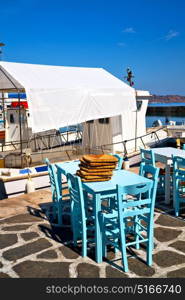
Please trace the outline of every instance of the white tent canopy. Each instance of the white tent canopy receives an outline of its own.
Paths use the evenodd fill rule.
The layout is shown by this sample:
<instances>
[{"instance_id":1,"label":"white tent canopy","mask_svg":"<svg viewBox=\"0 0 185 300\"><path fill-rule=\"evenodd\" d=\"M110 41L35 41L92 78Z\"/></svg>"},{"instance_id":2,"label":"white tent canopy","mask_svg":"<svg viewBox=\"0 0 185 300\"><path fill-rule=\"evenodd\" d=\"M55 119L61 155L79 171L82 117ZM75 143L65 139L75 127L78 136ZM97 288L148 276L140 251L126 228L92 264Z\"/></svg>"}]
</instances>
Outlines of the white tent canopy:
<instances>
[{"instance_id":1,"label":"white tent canopy","mask_svg":"<svg viewBox=\"0 0 185 300\"><path fill-rule=\"evenodd\" d=\"M22 86L26 91L30 114L32 131L37 132L52 129L57 129L64 126L80 123L91 120L119 115L126 111L132 111L136 110L135 90L103 69L99 68L66 67L60 66L39 65L7 62L0 62L0 89L9 89L17 87L19 90Z\"/></svg>"}]
</instances>

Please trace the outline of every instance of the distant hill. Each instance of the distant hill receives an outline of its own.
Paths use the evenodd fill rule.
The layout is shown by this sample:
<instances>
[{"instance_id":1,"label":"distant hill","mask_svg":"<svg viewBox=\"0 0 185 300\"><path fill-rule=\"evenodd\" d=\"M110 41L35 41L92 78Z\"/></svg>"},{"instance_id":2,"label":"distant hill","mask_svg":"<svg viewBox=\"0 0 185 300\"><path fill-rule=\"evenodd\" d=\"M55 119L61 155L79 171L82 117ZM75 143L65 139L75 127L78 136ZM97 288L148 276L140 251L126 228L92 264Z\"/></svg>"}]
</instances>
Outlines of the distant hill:
<instances>
[{"instance_id":1,"label":"distant hill","mask_svg":"<svg viewBox=\"0 0 185 300\"><path fill-rule=\"evenodd\" d=\"M151 102L156 103L164 103L185 102L185 96L175 95L152 95L152 96L149 101L151 104Z\"/></svg>"}]
</instances>

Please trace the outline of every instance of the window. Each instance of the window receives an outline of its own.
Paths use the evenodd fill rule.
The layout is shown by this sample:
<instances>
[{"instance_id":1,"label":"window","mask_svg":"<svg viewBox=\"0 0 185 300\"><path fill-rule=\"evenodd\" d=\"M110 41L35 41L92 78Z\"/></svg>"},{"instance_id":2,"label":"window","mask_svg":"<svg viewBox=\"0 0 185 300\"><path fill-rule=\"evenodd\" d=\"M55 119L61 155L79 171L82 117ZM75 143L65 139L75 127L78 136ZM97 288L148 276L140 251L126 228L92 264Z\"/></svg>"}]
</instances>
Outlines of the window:
<instances>
[{"instance_id":1,"label":"window","mask_svg":"<svg viewBox=\"0 0 185 300\"><path fill-rule=\"evenodd\" d=\"M136 101L137 106L137 110L140 111L142 106L142 101Z\"/></svg>"},{"instance_id":2,"label":"window","mask_svg":"<svg viewBox=\"0 0 185 300\"><path fill-rule=\"evenodd\" d=\"M10 123L13 124L15 123L14 116L13 114L10 114Z\"/></svg>"},{"instance_id":3,"label":"window","mask_svg":"<svg viewBox=\"0 0 185 300\"><path fill-rule=\"evenodd\" d=\"M102 124L109 124L109 118L101 118L100 120L99 118L99 123Z\"/></svg>"}]
</instances>

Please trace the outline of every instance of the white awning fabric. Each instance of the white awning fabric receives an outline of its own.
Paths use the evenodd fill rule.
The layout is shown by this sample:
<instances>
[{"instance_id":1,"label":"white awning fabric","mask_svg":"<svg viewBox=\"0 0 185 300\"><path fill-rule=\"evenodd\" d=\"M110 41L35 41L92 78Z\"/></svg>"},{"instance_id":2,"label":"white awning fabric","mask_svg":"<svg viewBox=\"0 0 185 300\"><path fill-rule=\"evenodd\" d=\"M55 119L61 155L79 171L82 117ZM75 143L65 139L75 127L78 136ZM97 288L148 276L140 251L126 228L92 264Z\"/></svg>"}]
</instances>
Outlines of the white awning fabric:
<instances>
[{"instance_id":1,"label":"white awning fabric","mask_svg":"<svg viewBox=\"0 0 185 300\"><path fill-rule=\"evenodd\" d=\"M103 69L101 68L92 68L70 67L42 65L4 62L0 62L1 67L0 72L4 71L8 75L12 78L24 88L26 92L30 112L32 131L37 132L58 128L91 120L119 115L126 111L132 111L136 110L136 105L135 90ZM0 87L2 90L1 83L1 75L0 78ZM5 82L3 82L3 88L5 88Z\"/></svg>"}]
</instances>

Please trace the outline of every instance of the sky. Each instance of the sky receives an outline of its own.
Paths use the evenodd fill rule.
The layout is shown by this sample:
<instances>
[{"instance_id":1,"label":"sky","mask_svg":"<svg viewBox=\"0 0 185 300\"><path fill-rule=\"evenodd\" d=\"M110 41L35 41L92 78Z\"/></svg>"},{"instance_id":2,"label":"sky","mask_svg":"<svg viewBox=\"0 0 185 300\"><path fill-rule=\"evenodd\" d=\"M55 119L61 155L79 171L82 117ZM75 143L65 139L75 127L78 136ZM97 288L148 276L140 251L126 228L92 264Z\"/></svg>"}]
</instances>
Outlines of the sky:
<instances>
[{"instance_id":1,"label":"sky","mask_svg":"<svg viewBox=\"0 0 185 300\"><path fill-rule=\"evenodd\" d=\"M4 42L2 60L16 62L69 66L92 67L102 67L125 82L126 70L129 66L134 76L134 88L146 90L153 94L164 95L171 94L185 95L185 0L83 0L0 0L0 13L1 17L0 36L0 42Z\"/></svg>"}]
</instances>

